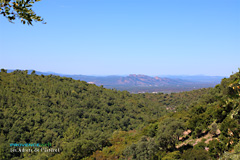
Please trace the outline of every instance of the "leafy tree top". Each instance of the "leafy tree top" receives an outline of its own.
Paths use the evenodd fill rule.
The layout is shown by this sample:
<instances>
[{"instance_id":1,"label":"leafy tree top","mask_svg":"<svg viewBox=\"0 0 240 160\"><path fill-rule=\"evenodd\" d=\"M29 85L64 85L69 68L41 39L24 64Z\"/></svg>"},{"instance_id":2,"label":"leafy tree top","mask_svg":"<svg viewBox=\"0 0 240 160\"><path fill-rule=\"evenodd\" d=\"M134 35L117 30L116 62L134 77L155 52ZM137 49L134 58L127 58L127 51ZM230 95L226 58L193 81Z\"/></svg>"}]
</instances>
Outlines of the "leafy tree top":
<instances>
[{"instance_id":1,"label":"leafy tree top","mask_svg":"<svg viewBox=\"0 0 240 160\"><path fill-rule=\"evenodd\" d=\"M40 1L42 0L0 0L0 14L1 14L9 20L9 22L13 23L13 21L17 18L21 19L21 22L24 24L32 25L32 22L35 21L39 21L45 23L41 17L37 15L36 14L32 9L33 4L36 2Z\"/></svg>"}]
</instances>

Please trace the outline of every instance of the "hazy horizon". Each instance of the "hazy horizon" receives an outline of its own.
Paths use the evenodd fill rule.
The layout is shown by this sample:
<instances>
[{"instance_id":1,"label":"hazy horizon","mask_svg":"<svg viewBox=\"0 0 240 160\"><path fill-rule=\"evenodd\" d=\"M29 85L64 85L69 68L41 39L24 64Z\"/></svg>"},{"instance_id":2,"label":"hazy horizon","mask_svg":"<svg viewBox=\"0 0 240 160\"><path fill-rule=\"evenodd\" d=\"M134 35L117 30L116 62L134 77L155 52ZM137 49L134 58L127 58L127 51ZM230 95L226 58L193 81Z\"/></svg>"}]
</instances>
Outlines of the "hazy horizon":
<instances>
[{"instance_id":1,"label":"hazy horizon","mask_svg":"<svg viewBox=\"0 0 240 160\"><path fill-rule=\"evenodd\" d=\"M6 69L7 71L18 70L29 70L27 71L35 70L37 72L46 73L50 73L62 75L77 75L92 76L98 76L102 77L109 76L128 76L134 74L139 75L152 76L150 77L157 76L183 76L183 77L186 76L204 76L219 77L228 77L231 75L213 75L197 74L190 75L184 74L177 74L173 75L169 74L164 74L150 75L138 73L121 74L106 75L94 74L74 74L58 72L50 71L44 71L32 69L20 69L18 68L14 69L0 68L2 69Z\"/></svg>"}]
</instances>

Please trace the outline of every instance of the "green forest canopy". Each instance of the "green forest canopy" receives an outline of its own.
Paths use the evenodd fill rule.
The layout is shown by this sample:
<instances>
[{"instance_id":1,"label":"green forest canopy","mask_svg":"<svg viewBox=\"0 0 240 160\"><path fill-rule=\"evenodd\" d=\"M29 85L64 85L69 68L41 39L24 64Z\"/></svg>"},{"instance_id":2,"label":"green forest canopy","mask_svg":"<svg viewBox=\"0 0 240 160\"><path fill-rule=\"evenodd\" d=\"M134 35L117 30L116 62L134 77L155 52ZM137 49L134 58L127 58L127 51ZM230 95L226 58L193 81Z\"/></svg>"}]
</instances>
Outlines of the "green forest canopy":
<instances>
[{"instance_id":1,"label":"green forest canopy","mask_svg":"<svg viewBox=\"0 0 240 160\"><path fill-rule=\"evenodd\" d=\"M21 71L17 70L8 74L6 70L2 69L0 73L0 159L84 159L99 158L122 159L128 157L132 159L142 159L177 158L187 159L194 153L203 159L208 158L216 159L223 156L224 151L230 151L239 144L240 123L239 114L240 72L233 75L228 79L223 79L221 84L211 89L204 89L188 92L165 94L131 94L126 91L120 91L107 89L81 81L68 78L51 75L47 76L41 75L36 75L34 71L30 74L26 71ZM18 152L10 153L10 143L51 143L54 148L59 148L61 153L22 153ZM189 144L185 147L178 147L181 142L179 139L187 129L192 131L185 139L197 140L208 133L216 137L210 143L206 144L204 142L197 145ZM204 147L208 147L210 151L206 151ZM220 129L220 134L216 132Z\"/></svg>"}]
</instances>

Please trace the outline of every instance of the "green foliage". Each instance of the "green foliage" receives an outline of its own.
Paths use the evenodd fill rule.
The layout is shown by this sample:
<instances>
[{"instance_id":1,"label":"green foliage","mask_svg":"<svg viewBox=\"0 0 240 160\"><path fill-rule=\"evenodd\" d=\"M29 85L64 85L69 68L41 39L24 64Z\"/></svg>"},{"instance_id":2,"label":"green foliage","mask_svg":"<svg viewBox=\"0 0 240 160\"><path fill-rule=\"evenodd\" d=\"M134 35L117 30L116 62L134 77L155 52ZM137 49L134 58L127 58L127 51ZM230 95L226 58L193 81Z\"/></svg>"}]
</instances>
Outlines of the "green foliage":
<instances>
[{"instance_id":1,"label":"green foliage","mask_svg":"<svg viewBox=\"0 0 240 160\"><path fill-rule=\"evenodd\" d=\"M161 93L155 94L151 94L149 93L141 94L145 97L153 101L157 101L161 106L167 106L165 107L169 109L168 110L186 111L190 107L194 105L201 98L212 89L209 88L205 89L204 87L203 89L195 90L187 92L176 93L166 94Z\"/></svg>"},{"instance_id":2,"label":"green foliage","mask_svg":"<svg viewBox=\"0 0 240 160\"><path fill-rule=\"evenodd\" d=\"M240 153L240 142L238 142L238 143L234 148L234 152L236 153Z\"/></svg>"},{"instance_id":3,"label":"green foliage","mask_svg":"<svg viewBox=\"0 0 240 160\"><path fill-rule=\"evenodd\" d=\"M202 160L206 159L206 160L219 158L224 152L229 155L227 151L233 149L239 141L240 114L239 101L239 90L240 72L233 75L228 79L224 79L221 84L212 89L208 89L205 95L201 95L196 101L187 101L192 105L184 105L184 102L179 101L180 105L176 105L172 107L167 103L171 102L175 103L177 98L182 94L163 95L165 94L156 94L156 96L149 94L144 94L145 97L153 101L157 101L161 104L166 105L166 107L174 112L162 117L157 121L152 121L139 132L148 137L147 139L155 140L155 144L157 148L152 159L171 159ZM190 134L189 142L198 142L192 149L191 143L175 148L176 143L179 146L178 138L186 128L185 127L184 127L186 123L188 129L192 130L192 135ZM127 147L125 152L129 153L124 158L137 159L137 153L145 155L144 149L139 152L135 151L139 143L134 143ZM231 153L231 158L235 159L239 155ZM235 91L231 92L226 91L229 86ZM199 142L193 138L202 138L202 142ZM210 141L208 145L205 142L206 140ZM211 140L212 136L218 137ZM207 140L201 137L206 136ZM188 140L185 141L183 136L183 141L187 142ZM221 132L217 132L219 128ZM129 152L133 150L136 152ZM179 132L175 131L179 129Z\"/></svg>"},{"instance_id":4,"label":"green foliage","mask_svg":"<svg viewBox=\"0 0 240 160\"><path fill-rule=\"evenodd\" d=\"M183 133L183 132L185 129L184 123L180 120L173 118L165 118L160 124L158 128L157 134L156 136L156 140L159 145L159 147L163 149L164 150L171 150L175 149L175 144L178 142L179 138Z\"/></svg>"},{"instance_id":5,"label":"green foliage","mask_svg":"<svg viewBox=\"0 0 240 160\"><path fill-rule=\"evenodd\" d=\"M157 136L156 135L158 127L158 123L153 123L155 124L148 124L150 125L143 129L144 136L145 135L151 137Z\"/></svg>"},{"instance_id":6,"label":"green foliage","mask_svg":"<svg viewBox=\"0 0 240 160\"><path fill-rule=\"evenodd\" d=\"M196 91L171 94L131 94L126 91L121 92L116 90L111 90L88 84L83 81L77 81L67 77L36 75L34 71L30 74L26 71L15 71L8 74L6 70L2 69L0 73L0 154L2 159L100 159L186 159L188 160L226 158L236 159L238 155L240 132L240 102L239 100L240 72L233 75L229 78L223 80L221 84L212 89L203 89ZM47 143L49 142L56 148L60 149L62 153L22 153L9 153L9 143ZM206 146L204 138L200 143L194 138L203 138L206 134L209 138L209 134L215 136L208 144L208 151L205 150ZM183 131L191 130L191 133L183 136ZM197 143L194 147L189 144ZM219 133L216 132L220 129Z\"/></svg>"},{"instance_id":7,"label":"green foliage","mask_svg":"<svg viewBox=\"0 0 240 160\"><path fill-rule=\"evenodd\" d=\"M232 111L237 109L239 106L239 90L240 86L239 81L240 77L240 73L237 73L233 75L228 79L226 79L226 78L222 80L221 85L217 85L214 89L210 90L209 94L206 94L200 101L200 105L195 106L190 110L190 114L191 116L189 121L188 122L188 127L193 130L196 130L195 134L197 135L199 134L201 129L206 128L215 121L216 123L220 123L224 121L224 120ZM236 119L238 119L237 112L234 114ZM218 126L214 126L216 131L217 127ZM231 92L232 88L235 92Z\"/></svg>"},{"instance_id":8,"label":"green foliage","mask_svg":"<svg viewBox=\"0 0 240 160\"><path fill-rule=\"evenodd\" d=\"M162 160L177 160L181 158L181 153L178 151L173 151L175 152L170 152L163 157Z\"/></svg>"},{"instance_id":9,"label":"green foliage","mask_svg":"<svg viewBox=\"0 0 240 160\"><path fill-rule=\"evenodd\" d=\"M1 14L9 20L9 22L13 23L13 21L17 18L21 19L21 22L24 24L32 25L32 21L39 21L43 22L43 19L39 16L37 16L35 12L32 9L34 3L39 1L41 0L0 0L0 14Z\"/></svg>"},{"instance_id":10,"label":"green foliage","mask_svg":"<svg viewBox=\"0 0 240 160\"><path fill-rule=\"evenodd\" d=\"M239 160L240 158L240 141L234 148L234 152L224 152L224 154L218 159L221 160Z\"/></svg>"},{"instance_id":11,"label":"green foliage","mask_svg":"<svg viewBox=\"0 0 240 160\"><path fill-rule=\"evenodd\" d=\"M142 125L146 124L153 119L156 119L167 113L163 106L159 106L158 103L144 98L140 95L134 95L127 92L122 92L103 88L88 84L83 81L78 81L68 78L50 75L48 76L31 74L27 74L27 71L15 71L11 73L7 73L3 68L0 73L0 131L6 138L5 144L14 143L51 143L62 151L61 156L67 159L79 159L90 155L97 150L101 150L106 146L111 146L109 139L114 131L119 129L127 131L135 129ZM50 157L56 156L51 153ZM10 155L14 157L19 155Z\"/></svg>"},{"instance_id":12,"label":"green foliage","mask_svg":"<svg viewBox=\"0 0 240 160\"><path fill-rule=\"evenodd\" d=\"M189 149L185 151L183 152L185 153L183 153L181 158L184 160L209 160L210 158L210 157L207 151L203 149Z\"/></svg>"},{"instance_id":13,"label":"green foliage","mask_svg":"<svg viewBox=\"0 0 240 160\"><path fill-rule=\"evenodd\" d=\"M230 117L227 117L222 123L220 128L221 134L220 138L224 143L226 148L231 148L231 144L235 144L239 141L240 135L240 125L237 120L234 119Z\"/></svg>"},{"instance_id":14,"label":"green foliage","mask_svg":"<svg viewBox=\"0 0 240 160\"><path fill-rule=\"evenodd\" d=\"M204 150L206 146L205 141L204 143L205 139L204 139L193 147L195 148L193 149L200 150Z\"/></svg>"},{"instance_id":15,"label":"green foliage","mask_svg":"<svg viewBox=\"0 0 240 160\"><path fill-rule=\"evenodd\" d=\"M140 141L138 141L135 145L135 143L128 147L126 149L123 154L124 154L125 158L131 157L133 159L142 160L151 159L152 159L156 156L154 156L157 150L157 146L154 141L154 139L147 139L146 137L142 137Z\"/></svg>"},{"instance_id":16,"label":"green foliage","mask_svg":"<svg viewBox=\"0 0 240 160\"><path fill-rule=\"evenodd\" d=\"M0 159L3 160L7 160L11 158L11 155L9 151L10 151L10 149L9 144L7 144L5 136L2 134L0 136Z\"/></svg>"},{"instance_id":17,"label":"green foliage","mask_svg":"<svg viewBox=\"0 0 240 160\"><path fill-rule=\"evenodd\" d=\"M215 158L219 158L221 154L222 154L225 149L224 145L223 143L218 141L219 140L214 139L216 140L212 140L209 144L208 146L209 148L209 152L211 157Z\"/></svg>"}]
</instances>

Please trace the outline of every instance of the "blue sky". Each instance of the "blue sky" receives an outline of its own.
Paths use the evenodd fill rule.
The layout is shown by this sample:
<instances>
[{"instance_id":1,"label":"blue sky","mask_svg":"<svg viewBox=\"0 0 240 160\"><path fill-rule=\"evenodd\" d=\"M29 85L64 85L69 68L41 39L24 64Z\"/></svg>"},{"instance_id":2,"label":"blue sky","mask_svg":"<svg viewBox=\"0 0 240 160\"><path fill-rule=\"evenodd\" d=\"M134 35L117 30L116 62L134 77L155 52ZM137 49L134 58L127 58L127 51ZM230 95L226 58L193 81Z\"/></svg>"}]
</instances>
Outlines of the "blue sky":
<instances>
[{"instance_id":1,"label":"blue sky","mask_svg":"<svg viewBox=\"0 0 240 160\"><path fill-rule=\"evenodd\" d=\"M156 75L196 75L198 74L228 76L237 71L240 66L240 0L74 0L70 1L56 0L42 0L34 5L33 10L43 17L47 23L46 25L39 23L34 23L34 26L23 25L18 21L13 24L9 23L6 18L0 15L0 27L1 31L0 46L0 68L17 69L34 69L40 71L51 71L59 73L94 75L124 75L133 73L137 74Z\"/></svg>"}]
</instances>

